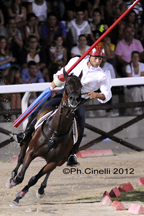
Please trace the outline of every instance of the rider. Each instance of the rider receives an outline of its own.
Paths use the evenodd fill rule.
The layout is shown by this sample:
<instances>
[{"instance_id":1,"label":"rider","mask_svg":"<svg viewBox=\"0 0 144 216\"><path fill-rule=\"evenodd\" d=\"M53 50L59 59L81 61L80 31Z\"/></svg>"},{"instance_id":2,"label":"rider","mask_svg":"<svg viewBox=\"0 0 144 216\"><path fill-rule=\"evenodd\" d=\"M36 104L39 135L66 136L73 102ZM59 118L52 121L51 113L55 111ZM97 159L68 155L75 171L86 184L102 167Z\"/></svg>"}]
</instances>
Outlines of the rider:
<instances>
[{"instance_id":1,"label":"rider","mask_svg":"<svg viewBox=\"0 0 144 216\"><path fill-rule=\"evenodd\" d=\"M110 72L108 71L103 71L103 69L99 66L103 60L101 59L105 57L105 53L104 50L101 46L97 45L89 52L87 59L84 59L69 73L78 76L83 70L83 75L81 79L82 87L81 93L82 103L86 101L89 97L90 99L94 98L97 98L99 102L104 103L105 103L110 100L112 96L111 91L111 81ZM81 130L77 141L70 153L68 158L67 165L70 166L74 166L78 165L76 154L77 152L83 136L85 124L85 111L84 106L80 106L76 111L76 115L78 116L80 124ZM15 134L13 134L13 138L22 145L29 140L33 131L34 131L34 126L36 122L36 118L33 119L33 120L23 133ZM62 97L62 94L64 90L62 89L59 93L59 94L54 97L46 103L46 104L42 109L42 110L46 107L54 107L59 105L61 101ZM51 90L58 86L62 86L65 82L60 81L58 77L61 74L63 74L63 68L57 72L55 77L51 84ZM68 63L65 67L66 72L78 59L78 57L73 57ZM100 89L100 92L96 92L96 91Z\"/></svg>"}]
</instances>

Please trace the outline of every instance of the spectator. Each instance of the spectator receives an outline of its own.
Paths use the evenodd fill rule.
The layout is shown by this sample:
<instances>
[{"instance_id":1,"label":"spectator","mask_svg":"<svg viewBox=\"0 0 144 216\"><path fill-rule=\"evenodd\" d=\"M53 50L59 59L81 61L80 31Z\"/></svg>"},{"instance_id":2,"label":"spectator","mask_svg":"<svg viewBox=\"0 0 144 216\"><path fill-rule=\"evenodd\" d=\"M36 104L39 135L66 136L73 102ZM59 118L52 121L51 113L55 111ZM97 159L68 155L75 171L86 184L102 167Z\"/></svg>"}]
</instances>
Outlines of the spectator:
<instances>
[{"instance_id":1,"label":"spectator","mask_svg":"<svg viewBox=\"0 0 144 216\"><path fill-rule=\"evenodd\" d=\"M104 32L105 31L108 29L108 25L102 20L101 12L99 8L97 8L93 11L92 22L90 23L92 34L91 38L92 42L95 42Z\"/></svg>"},{"instance_id":2,"label":"spectator","mask_svg":"<svg viewBox=\"0 0 144 216\"><path fill-rule=\"evenodd\" d=\"M28 64L28 62L33 61L35 61L37 63L37 67L39 70L43 70L46 66L47 61L46 54L45 50L41 47L38 45L38 41L36 36L32 35L30 35L28 39L28 45L22 49L20 57L20 64L22 67L23 68L27 68Z\"/></svg>"},{"instance_id":3,"label":"spectator","mask_svg":"<svg viewBox=\"0 0 144 216\"><path fill-rule=\"evenodd\" d=\"M16 23L16 27L20 29L22 33L23 29L24 25L25 27L27 16L27 12L25 7L23 6L22 5L22 0L12 0L12 3L10 8L8 8L8 15L9 17L13 17Z\"/></svg>"},{"instance_id":4,"label":"spectator","mask_svg":"<svg viewBox=\"0 0 144 216\"><path fill-rule=\"evenodd\" d=\"M101 63L100 66L103 70L104 71L107 73L107 71L109 71L111 76L111 78L116 78L116 73L115 69L112 64L111 64L107 62L107 58L105 58L107 57L103 58ZM115 112L111 109L106 109L106 116L108 117L112 117L117 116L119 115L118 111L117 113ZM106 103L112 105L112 99L111 99ZM112 86L112 91L113 93L114 89Z\"/></svg>"},{"instance_id":5,"label":"spectator","mask_svg":"<svg viewBox=\"0 0 144 216\"><path fill-rule=\"evenodd\" d=\"M65 4L64 0L52 0L51 3L51 11L53 11L55 13L59 20L63 20L64 19L65 11Z\"/></svg>"},{"instance_id":6,"label":"spectator","mask_svg":"<svg viewBox=\"0 0 144 216\"><path fill-rule=\"evenodd\" d=\"M116 69L116 65L115 50L115 45L111 43L111 38L109 36L105 36L102 43L101 41L99 44L100 45L104 48L106 57L107 58L107 62L108 62L114 66Z\"/></svg>"},{"instance_id":7,"label":"spectator","mask_svg":"<svg viewBox=\"0 0 144 216\"><path fill-rule=\"evenodd\" d=\"M72 20L77 17L76 16L77 11L83 11L84 15L84 20L87 20L88 18L88 10L87 3L82 0L69 0L71 1L67 2L66 6L66 10L69 22L70 21Z\"/></svg>"},{"instance_id":8,"label":"spectator","mask_svg":"<svg viewBox=\"0 0 144 216\"><path fill-rule=\"evenodd\" d=\"M133 8L133 9L137 15L138 23L140 24L142 20L141 21L141 16L143 12L143 8L140 2L138 2ZM123 4L122 8L122 12L126 11L134 2L136 0L131 0L127 1L124 1Z\"/></svg>"},{"instance_id":9,"label":"spectator","mask_svg":"<svg viewBox=\"0 0 144 216\"><path fill-rule=\"evenodd\" d=\"M119 18L122 13L122 0L106 0L105 3L105 19L107 22L108 26L111 26L115 20L116 21Z\"/></svg>"},{"instance_id":10,"label":"spectator","mask_svg":"<svg viewBox=\"0 0 144 216\"><path fill-rule=\"evenodd\" d=\"M80 10L81 11L77 11L76 14L76 19L71 20L68 24L68 32L71 31L72 37L73 42L72 40L73 47L74 46L76 46L78 42L78 38L80 34L84 34L87 38L91 33L90 24L89 26L88 21L85 21L84 18L84 12Z\"/></svg>"},{"instance_id":11,"label":"spectator","mask_svg":"<svg viewBox=\"0 0 144 216\"><path fill-rule=\"evenodd\" d=\"M3 74L4 77L8 72L9 69L11 65L11 62L15 62L15 58L13 58L9 49L8 46L6 39L4 36L0 36L0 70Z\"/></svg>"},{"instance_id":12,"label":"spectator","mask_svg":"<svg viewBox=\"0 0 144 216\"><path fill-rule=\"evenodd\" d=\"M4 23L4 18L2 10L0 8L0 31L3 27Z\"/></svg>"},{"instance_id":13,"label":"spectator","mask_svg":"<svg viewBox=\"0 0 144 216\"><path fill-rule=\"evenodd\" d=\"M131 62L126 67L126 71L127 77L137 77L144 76L144 64L140 62L140 56L138 51L133 51L131 55ZM137 102L144 101L144 85L139 85L135 86L128 86L125 90L125 94L130 97L131 101L133 102ZM141 115L143 113L141 108L139 107L138 107L134 109L135 111L135 115Z\"/></svg>"},{"instance_id":14,"label":"spectator","mask_svg":"<svg viewBox=\"0 0 144 216\"><path fill-rule=\"evenodd\" d=\"M22 84L22 81L20 75L20 71L18 67L12 66L9 70L8 75L4 77L4 81L6 85ZM9 93L10 105L10 109L14 110L15 109L20 109L21 107L21 94L19 93L11 93L10 95ZM14 115L13 116L12 114L11 119L13 122L16 118L16 116Z\"/></svg>"},{"instance_id":15,"label":"spectator","mask_svg":"<svg viewBox=\"0 0 144 216\"><path fill-rule=\"evenodd\" d=\"M81 56L91 47L87 45L87 37L85 35L81 34L80 36L79 34L78 45L78 46L73 47L71 50L71 57L80 56ZM84 57L86 58L89 56Z\"/></svg>"},{"instance_id":16,"label":"spectator","mask_svg":"<svg viewBox=\"0 0 144 216\"><path fill-rule=\"evenodd\" d=\"M28 67L22 70L21 74L22 76L23 83L43 83L44 81L43 77L40 70L38 70L37 65L35 61L29 61L28 63ZM32 92L30 97L29 100L29 104L30 104L35 100L37 96L35 92Z\"/></svg>"},{"instance_id":17,"label":"spectator","mask_svg":"<svg viewBox=\"0 0 144 216\"><path fill-rule=\"evenodd\" d=\"M55 39L57 35L61 35L62 36L64 43L66 40L66 30L65 26L62 22L58 21L58 20L55 14L51 12L51 13L48 14L48 16L47 23L42 26L41 31L41 37L44 41L45 42L45 46L51 46L53 42L54 44L54 39Z\"/></svg>"},{"instance_id":18,"label":"spectator","mask_svg":"<svg viewBox=\"0 0 144 216\"><path fill-rule=\"evenodd\" d=\"M118 39L123 39L124 35L123 34L124 32L123 31L126 25L131 25L134 30L135 33L134 36L136 38L138 37L138 33L139 27L137 20L137 16L134 10L131 10L127 15L125 18L125 21L121 21L119 25L118 26Z\"/></svg>"},{"instance_id":19,"label":"spectator","mask_svg":"<svg viewBox=\"0 0 144 216\"><path fill-rule=\"evenodd\" d=\"M95 9L100 9L102 20L104 20L104 6L102 1L98 0L90 0L87 2L88 6L88 17L91 19L93 17L93 13Z\"/></svg>"},{"instance_id":20,"label":"spectator","mask_svg":"<svg viewBox=\"0 0 144 216\"><path fill-rule=\"evenodd\" d=\"M35 14L34 13L30 13L29 15L28 13L27 20L27 25L25 27L24 31L25 39L28 39L30 35L32 35L36 36L38 40L40 39L40 35L38 29L38 20Z\"/></svg>"},{"instance_id":21,"label":"spectator","mask_svg":"<svg viewBox=\"0 0 144 216\"><path fill-rule=\"evenodd\" d=\"M43 0L35 0L29 4L28 7L28 13L34 13L38 18L40 24L44 24L44 23L47 19L47 13L49 13L51 9L51 7L49 1Z\"/></svg>"},{"instance_id":22,"label":"spectator","mask_svg":"<svg viewBox=\"0 0 144 216\"><path fill-rule=\"evenodd\" d=\"M63 45L63 41L62 36L57 36L55 40L55 46L51 46L49 49L50 63L51 61L50 70L49 68L50 72L50 81L54 80L53 79L53 74L59 70L66 65L67 61L67 50Z\"/></svg>"},{"instance_id":23,"label":"spectator","mask_svg":"<svg viewBox=\"0 0 144 216\"><path fill-rule=\"evenodd\" d=\"M23 45L22 35L21 34L20 30L16 28L16 23L14 18L12 17L10 17L8 21L7 27L3 28L0 32L0 36L5 36L8 42L10 49L11 50L13 55L16 59L17 60L19 59L20 51Z\"/></svg>"},{"instance_id":24,"label":"spectator","mask_svg":"<svg viewBox=\"0 0 144 216\"><path fill-rule=\"evenodd\" d=\"M121 77L126 76L125 68L127 64L131 61L131 55L132 51L137 50L140 54L142 60L144 56L144 50L140 41L136 39L134 39L134 31L132 27L128 25L129 26L125 26L124 31L124 39L123 39L120 41L118 43L116 47L116 54L117 62L118 64L117 69L121 68L123 70L119 71L118 69L119 74Z\"/></svg>"}]
</instances>

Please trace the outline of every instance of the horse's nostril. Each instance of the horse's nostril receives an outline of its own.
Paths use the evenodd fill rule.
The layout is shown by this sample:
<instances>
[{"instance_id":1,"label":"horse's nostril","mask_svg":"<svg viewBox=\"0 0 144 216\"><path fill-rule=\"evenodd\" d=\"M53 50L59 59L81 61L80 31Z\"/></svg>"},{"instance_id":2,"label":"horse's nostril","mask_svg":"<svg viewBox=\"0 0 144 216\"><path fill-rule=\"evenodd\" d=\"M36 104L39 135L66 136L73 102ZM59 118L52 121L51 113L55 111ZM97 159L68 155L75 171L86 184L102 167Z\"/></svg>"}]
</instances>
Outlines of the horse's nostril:
<instances>
[{"instance_id":1,"label":"horse's nostril","mask_svg":"<svg viewBox=\"0 0 144 216\"><path fill-rule=\"evenodd\" d=\"M76 102L80 102L80 98L76 98Z\"/></svg>"}]
</instances>

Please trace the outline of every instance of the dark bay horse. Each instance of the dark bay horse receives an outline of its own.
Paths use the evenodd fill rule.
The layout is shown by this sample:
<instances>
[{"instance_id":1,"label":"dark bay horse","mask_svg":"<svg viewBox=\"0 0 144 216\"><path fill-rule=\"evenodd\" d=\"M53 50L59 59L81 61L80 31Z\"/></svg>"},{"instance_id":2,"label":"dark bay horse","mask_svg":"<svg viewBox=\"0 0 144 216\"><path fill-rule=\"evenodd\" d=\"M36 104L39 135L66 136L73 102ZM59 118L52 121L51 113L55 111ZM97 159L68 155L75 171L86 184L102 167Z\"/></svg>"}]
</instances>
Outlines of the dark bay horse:
<instances>
[{"instance_id":1,"label":"dark bay horse","mask_svg":"<svg viewBox=\"0 0 144 216\"><path fill-rule=\"evenodd\" d=\"M17 194L15 199L12 203L12 205L19 205L19 200L23 198L26 193L28 192L29 188L36 184L39 179L44 175L47 175L38 190L38 195L40 196L44 195L44 189L47 185L47 181L50 174L57 166L60 166L65 163L68 157L69 153L73 147L73 123L75 115L75 111L78 107L81 101L81 90L82 86L80 81L82 76L82 71L78 77L72 75L68 76L64 69L63 73L66 81L65 83L63 96L60 104L54 114L41 125L33 134L32 138L29 143L22 148L24 149L23 153L24 159L21 163L23 162L21 170L17 176L17 171L19 167L19 164L15 170L13 178L10 179L7 185L10 189L11 188L19 184L23 181L26 171L32 160L37 157L41 157L45 159L46 165L39 171L37 175L31 177L27 185ZM49 108L48 110L41 113L38 117L38 119L50 110ZM30 148L26 151L27 146ZM78 127L79 125L77 121Z\"/></svg>"}]
</instances>

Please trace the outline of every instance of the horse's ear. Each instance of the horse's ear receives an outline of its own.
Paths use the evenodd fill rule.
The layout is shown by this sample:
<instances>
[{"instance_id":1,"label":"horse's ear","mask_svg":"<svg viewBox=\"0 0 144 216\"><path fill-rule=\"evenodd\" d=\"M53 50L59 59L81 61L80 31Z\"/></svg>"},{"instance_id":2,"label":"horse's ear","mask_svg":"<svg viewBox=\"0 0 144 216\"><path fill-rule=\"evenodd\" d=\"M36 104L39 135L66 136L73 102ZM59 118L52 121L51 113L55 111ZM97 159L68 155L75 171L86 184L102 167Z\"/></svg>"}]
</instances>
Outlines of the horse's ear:
<instances>
[{"instance_id":1,"label":"horse's ear","mask_svg":"<svg viewBox=\"0 0 144 216\"><path fill-rule=\"evenodd\" d=\"M83 75L83 71L82 70L79 76L80 81Z\"/></svg>"},{"instance_id":2,"label":"horse's ear","mask_svg":"<svg viewBox=\"0 0 144 216\"><path fill-rule=\"evenodd\" d=\"M68 77L68 75L66 71L64 67L63 70L63 75L65 79L66 81Z\"/></svg>"}]
</instances>

